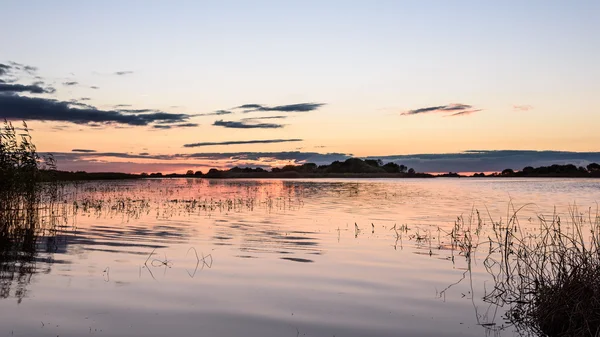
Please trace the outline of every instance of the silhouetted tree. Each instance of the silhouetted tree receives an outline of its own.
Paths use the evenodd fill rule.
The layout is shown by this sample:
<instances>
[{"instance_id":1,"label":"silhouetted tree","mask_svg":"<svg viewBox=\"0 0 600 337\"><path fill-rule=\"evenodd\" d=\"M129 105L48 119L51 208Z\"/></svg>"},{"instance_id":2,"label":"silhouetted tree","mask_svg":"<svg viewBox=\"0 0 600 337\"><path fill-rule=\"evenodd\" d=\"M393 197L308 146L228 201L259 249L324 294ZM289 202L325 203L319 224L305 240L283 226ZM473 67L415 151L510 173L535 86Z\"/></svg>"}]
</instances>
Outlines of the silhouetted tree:
<instances>
[{"instance_id":1,"label":"silhouetted tree","mask_svg":"<svg viewBox=\"0 0 600 337\"><path fill-rule=\"evenodd\" d=\"M369 165L374 167L378 167L383 166L383 161L380 159L375 160L373 159L367 159L363 161Z\"/></svg>"},{"instance_id":2,"label":"silhouetted tree","mask_svg":"<svg viewBox=\"0 0 600 337\"><path fill-rule=\"evenodd\" d=\"M149 176L148 175L148 173L144 172L143 172L139 175L143 177Z\"/></svg>"},{"instance_id":3,"label":"silhouetted tree","mask_svg":"<svg viewBox=\"0 0 600 337\"><path fill-rule=\"evenodd\" d=\"M194 171L192 170L188 170L186 173L187 176L190 176L194 174Z\"/></svg>"},{"instance_id":4,"label":"silhouetted tree","mask_svg":"<svg viewBox=\"0 0 600 337\"><path fill-rule=\"evenodd\" d=\"M220 177L222 176L222 172L219 170L215 168L211 168L207 173L206 176L209 177Z\"/></svg>"},{"instance_id":5,"label":"silhouetted tree","mask_svg":"<svg viewBox=\"0 0 600 337\"><path fill-rule=\"evenodd\" d=\"M513 170L509 168L508 168L504 170L503 170L501 174L504 176L512 175L514 174L514 170Z\"/></svg>"},{"instance_id":6,"label":"silhouetted tree","mask_svg":"<svg viewBox=\"0 0 600 337\"><path fill-rule=\"evenodd\" d=\"M594 163L590 163L592 164L587 165L587 170L590 172L600 172L600 164Z\"/></svg>"},{"instance_id":7,"label":"silhouetted tree","mask_svg":"<svg viewBox=\"0 0 600 337\"><path fill-rule=\"evenodd\" d=\"M400 171L400 167L398 164L391 162L389 162L382 166L382 167L386 172L391 173L398 173L402 171Z\"/></svg>"},{"instance_id":8,"label":"silhouetted tree","mask_svg":"<svg viewBox=\"0 0 600 337\"><path fill-rule=\"evenodd\" d=\"M527 175L530 174L534 173L535 169L532 167L530 166L526 166L528 167L523 168L522 172Z\"/></svg>"},{"instance_id":9,"label":"silhouetted tree","mask_svg":"<svg viewBox=\"0 0 600 337\"><path fill-rule=\"evenodd\" d=\"M413 168L409 168L411 169L408 169L408 174L413 175L415 174L415 170Z\"/></svg>"},{"instance_id":10,"label":"silhouetted tree","mask_svg":"<svg viewBox=\"0 0 600 337\"><path fill-rule=\"evenodd\" d=\"M202 176L203 174L203 172L201 171L197 171L193 174L196 176Z\"/></svg>"}]
</instances>

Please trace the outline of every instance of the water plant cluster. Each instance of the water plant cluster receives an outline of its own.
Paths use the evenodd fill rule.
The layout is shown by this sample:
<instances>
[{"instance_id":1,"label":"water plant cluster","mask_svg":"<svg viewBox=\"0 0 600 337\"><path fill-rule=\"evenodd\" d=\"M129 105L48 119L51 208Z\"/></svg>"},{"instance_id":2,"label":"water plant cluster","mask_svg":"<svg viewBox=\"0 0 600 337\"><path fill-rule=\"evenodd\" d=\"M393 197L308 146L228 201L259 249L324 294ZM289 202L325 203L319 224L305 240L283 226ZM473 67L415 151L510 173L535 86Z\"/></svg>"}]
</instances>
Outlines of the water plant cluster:
<instances>
[{"instance_id":1,"label":"water plant cluster","mask_svg":"<svg viewBox=\"0 0 600 337\"><path fill-rule=\"evenodd\" d=\"M478 211L467 219L459 217L450 233L453 248L468 261L469 271L477 253L484 252L483 265L494 282L493 288L485 292L483 301L494 306L506 308L505 321L512 325L523 335L557 337L587 337L600 336L600 214L591 210L581 214L575 206L569 209L569 216L565 219L555 212L549 216L541 215L522 224L519 218L519 209L513 210L504 221L495 221L490 217L489 223L483 220ZM484 323L490 328L504 328L493 323Z\"/></svg>"},{"instance_id":2,"label":"water plant cluster","mask_svg":"<svg viewBox=\"0 0 600 337\"><path fill-rule=\"evenodd\" d=\"M58 205L60 186L51 176L56 167L53 157L39 157L26 123L20 128L16 128L6 120L0 131L0 298L5 298L9 296L12 283L16 281L18 285L14 295L20 300L26 295L25 285L29 283L31 276L37 269L36 257L39 246L43 245L41 238L47 237L47 231L54 231L61 214L58 210Z\"/></svg>"},{"instance_id":3,"label":"water plant cluster","mask_svg":"<svg viewBox=\"0 0 600 337\"><path fill-rule=\"evenodd\" d=\"M58 198L58 185L50 179L52 172L56 170L55 162L52 156L39 157L25 121L22 128L16 128L9 122L5 121L3 126L0 130L0 236L5 236L10 230L20 226L24 223L35 225L40 210L47 207L49 202L55 202Z\"/></svg>"}]
</instances>

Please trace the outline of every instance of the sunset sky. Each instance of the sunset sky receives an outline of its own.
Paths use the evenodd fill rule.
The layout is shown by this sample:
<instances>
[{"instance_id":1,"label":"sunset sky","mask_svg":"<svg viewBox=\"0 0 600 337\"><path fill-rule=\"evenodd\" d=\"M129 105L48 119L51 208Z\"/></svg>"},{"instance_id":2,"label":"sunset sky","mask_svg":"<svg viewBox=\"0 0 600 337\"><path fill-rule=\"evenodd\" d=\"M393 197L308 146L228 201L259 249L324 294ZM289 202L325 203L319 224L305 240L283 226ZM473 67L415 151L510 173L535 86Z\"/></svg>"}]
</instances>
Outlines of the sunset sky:
<instances>
[{"instance_id":1,"label":"sunset sky","mask_svg":"<svg viewBox=\"0 0 600 337\"><path fill-rule=\"evenodd\" d=\"M1 4L3 33L0 37L0 116L17 124L26 119L39 151L55 153L61 170L175 172L213 167L280 165L308 161L322 164L351 156L384 158L413 166L420 171L488 171L551 163L600 161L600 36L600 1L255 1L6 1Z\"/></svg>"}]
</instances>

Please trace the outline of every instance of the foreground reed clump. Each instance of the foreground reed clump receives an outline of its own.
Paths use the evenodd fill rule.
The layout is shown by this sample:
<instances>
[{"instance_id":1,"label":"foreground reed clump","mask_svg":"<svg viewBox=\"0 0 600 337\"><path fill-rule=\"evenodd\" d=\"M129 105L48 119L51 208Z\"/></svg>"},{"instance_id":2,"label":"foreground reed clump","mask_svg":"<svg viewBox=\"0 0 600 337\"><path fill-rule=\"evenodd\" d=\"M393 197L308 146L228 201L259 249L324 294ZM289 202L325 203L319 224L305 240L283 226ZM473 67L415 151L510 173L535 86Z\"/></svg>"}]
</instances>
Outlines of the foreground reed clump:
<instances>
[{"instance_id":1,"label":"foreground reed clump","mask_svg":"<svg viewBox=\"0 0 600 337\"><path fill-rule=\"evenodd\" d=\"M30 136L27 124L23 123L20 135L10 122L5 121L3 127L0 131L0 236L5 237L11 230L24 225L34 225L41 209L48 208L48 203L57 200L57 184L50 181L42 181L51 176L51 172L55 171L55 163L52 157L41 158L38 154Z\"/></svg>"},{"instance_id":2,"label":"foreground reed clump","mask_svg":"<svg viewBox=\"0 0 600 337\"><path fill-rule=\"evenodd\" d=\"M492 221L492 228L486 228L479 214L468 222L458 221L451 234L455 245L462 248L463 254L469 261L474 258L477 250L486 249L488 254L483 261L487 271L492 277L495 283L493 289L485 294L483 300L488 303L508 307L505 319L516 327L519 332L525 335L556 337L581 337L600 336L600 215L589 210L584 216L575 207L570 209L569 216L565 222L556 212L550 217L538 216L537 225L533 218L526 224L520 224L518 217L519 210L514 210L506 223ZM480 242L479 237L485 233L489 240Z\"/></svg>"}]
</instances>

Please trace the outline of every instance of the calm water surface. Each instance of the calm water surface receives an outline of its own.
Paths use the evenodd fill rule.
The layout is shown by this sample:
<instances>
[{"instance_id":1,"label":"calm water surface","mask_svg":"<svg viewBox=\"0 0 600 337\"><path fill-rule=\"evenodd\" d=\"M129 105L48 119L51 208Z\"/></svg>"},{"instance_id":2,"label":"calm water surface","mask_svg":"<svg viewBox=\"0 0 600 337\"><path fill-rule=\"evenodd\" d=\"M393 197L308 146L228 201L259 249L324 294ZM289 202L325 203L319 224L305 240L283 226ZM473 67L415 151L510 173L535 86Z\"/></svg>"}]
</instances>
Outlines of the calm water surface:
<instances>
[{"instance_id":1,"label":"calm water surface","mask_svg":"<svg viewBox=\"0 0 600 337\"><path fill-rule=\"evenodd\" d=\"M582 213L596 207L600 197L600 180L568 179L287 180L225 180L177 179L89 183L66 189L65 204L37 237L26 238L21 251L3 251L0 257L0 336L243 336L452 336L515 335L509 327L501 332L503 310L480 301L490 283L489 276L477 262L464 280L466 263L446 246L448 239L443 233L451 228L459 215L467 218L476 209L495 220L506 218L510 201L517 207L530 204L519 213L522 220L533 222L536 215L566 214L574 203ZM410 230L399 235L396 230L405 224Z\"/></svg>"}]
</instances>

